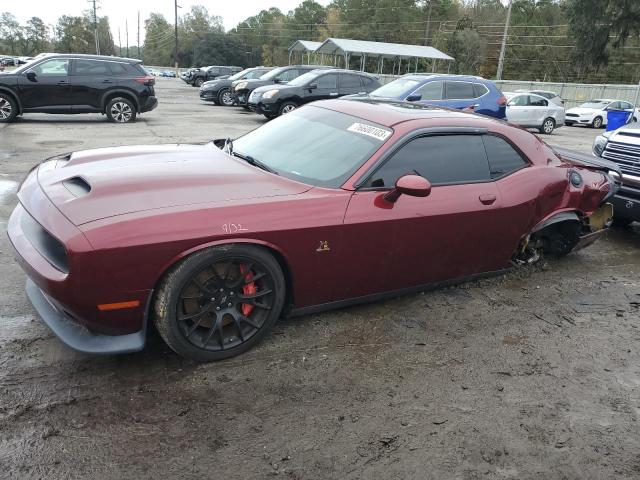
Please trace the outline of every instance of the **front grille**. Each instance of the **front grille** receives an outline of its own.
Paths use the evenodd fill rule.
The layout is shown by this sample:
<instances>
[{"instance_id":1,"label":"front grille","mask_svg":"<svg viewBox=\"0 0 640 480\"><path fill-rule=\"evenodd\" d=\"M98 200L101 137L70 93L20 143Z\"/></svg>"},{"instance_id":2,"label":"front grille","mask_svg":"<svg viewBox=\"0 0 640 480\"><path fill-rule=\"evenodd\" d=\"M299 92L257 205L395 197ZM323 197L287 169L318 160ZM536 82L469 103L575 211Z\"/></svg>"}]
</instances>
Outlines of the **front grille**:
<instances>
[{"instance_id":1,"label":"front grille","mask_svg":"<svg viewBox=\"0 0 640 480\"><path fill-rule=\"evenodd\" d=\"M258 92L254 91L250 94L249 98L249 102L256 103L259 101L262 96L262 94Z\"/></svg>"},{"instance_id":2,"label":"front grille","mask_svg":"<svg viewBox=\"0 0 640 480\"><path fill-rule=\"evenodd\" d=\"M37 251L50 263L61 272L68 273L68 256L64 245L47 231L24 210L22 217L21 226L25 236Z\"/></svg>"},{"instance_id":3,"label":"front grille","mask_svg":"<svg viewBox=\"0 0 640 480\"><path fill-rule=\"evenodd\" d=\"M566 113L565 116L568 117L579 117L579 115L578 114L570 113Z\"/></svg>"},{"instance_id":4,"label":"front grille","mask_svg":"<svg viewBox=\"0 0 640 480\"><path fill-rule=\"evenodd\" d=\"M622 173L635 176L640 176L640 145L632 145L613 141L609 141L606 146L602 156L606 159L614 162L620 166Z\"/></svg>"}]
</instances>

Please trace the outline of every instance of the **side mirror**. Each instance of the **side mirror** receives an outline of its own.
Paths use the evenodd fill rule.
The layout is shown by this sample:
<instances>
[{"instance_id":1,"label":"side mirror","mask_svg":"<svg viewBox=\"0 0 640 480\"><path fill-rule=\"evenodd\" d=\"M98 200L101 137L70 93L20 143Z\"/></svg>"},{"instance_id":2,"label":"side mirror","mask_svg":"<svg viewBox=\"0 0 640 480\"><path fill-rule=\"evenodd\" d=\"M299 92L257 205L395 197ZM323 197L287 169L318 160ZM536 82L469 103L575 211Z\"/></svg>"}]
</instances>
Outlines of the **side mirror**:
<instances>
[{"instance_id":1,"label":"side mirror","mask_svg":"<svg viewBox=\"0 0 640 480\"><path fill-rule=\"evenodd\" d=\"M26 74L26 78L31 81L35 82L37 77L35 72L31 71Z\"/></svg>"},{"instance_id":2,"label":"side mirror","mask_svg":"<svg viewBox=\"0 0 640 480\"><path fill-rule=\"evenodd\" d=\"M402 194L415 197L427 197L431 192L431 185L429 181L423 177L413 174L409 174L399 178L396 182L395 188L384 195L384 199L391 203L395 203Z\"/></svg>"},{"instance_id":3,"label":"side mirror","mask_svg":"<svg viewBox=\"0 0 640 480\"><path fill-rule=\"evenodd\" d=\"M422 98L421 94L411 94L413 95L409 95L406 99L406 101L411 102L413 102L420 101Z\"/></svg>"},{"instance_id":4,"label":"side mirror","mask_svg":"<svg viewBox=\"0 0 640 480\"><path fill-rule=\"evenodd\" d=\"M275 78L274 81L275 84L279 84L283 82L281 79Z\"/></svg>"},{"instance_id":5,"label":"side mirror","mask_svg":"<svg viewBox=\"0 0 640 480\"><path fill-rule=\"evenodd\" d=\"M313 90L318 88L318 87L317 83L313 83L309 84L307 88L310 90Z\"/></svg>"}]
</instances>

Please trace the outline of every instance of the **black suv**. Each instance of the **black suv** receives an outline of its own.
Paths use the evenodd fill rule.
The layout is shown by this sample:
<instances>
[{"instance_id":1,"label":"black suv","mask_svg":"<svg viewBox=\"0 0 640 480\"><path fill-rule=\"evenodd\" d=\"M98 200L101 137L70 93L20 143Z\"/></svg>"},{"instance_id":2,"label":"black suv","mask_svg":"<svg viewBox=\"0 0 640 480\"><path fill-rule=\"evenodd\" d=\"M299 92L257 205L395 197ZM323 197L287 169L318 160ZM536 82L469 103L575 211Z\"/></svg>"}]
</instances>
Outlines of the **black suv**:
<instances>
[{"instance_id":1,"label":"black suv","mask_svg":"<svg viewBox=\"0 0 640 480\"><path fill-rule=\"evenodd\" d=\"M289 112L302 105L316 100L336 98L346 95L355 94L366 94L380 87L380 83L376 77L363 72L340 69L321 69L308 72L282 85L265 86L254 89L248 100L248 105L251 110L264 114L268 118L273 118Z\"/></svg>"},{"instance_id":2,"label":"black suv","mask_svg":"<svg viewBox=\"0 0 640 480\"><path fill-rule=\"evenodd\" d=\"M230 77L222 79L220 78L206 82L201 87L199 93L201 99L205 101L213 101L216 105L233 106L234 100L231 91L231 86L234 81L238 80L257 79L272 69L272 67L252 67L244 70Z\"/></svg>"},{"instance_id":3,"label":"black suv","mask_svg":"<svg viewBox=\"0 0 640 480\"><path fill-rule=\"evenodd\" d=\"M327 69L332 67L326 67L315 65L292 65L284 67L279 67L272 70L258 79L248 80L240 80L232 83L232 90L234 102L248 110L248 98L251 92L255 89L262 86L282 83L286 83L302 75L315 69Z\"/></svg>"},{"instance_id":4,"label":"black suv","mask_svg":"<svg viewBox=\"0 0 640 480\"><path fill-rule=\"evenodd\" d=\"M72 54L49 54L20 67L11 72L0 74L0 122L11 122L17 115L32 112L64 114L95 113L106 114L110 121L121 123L133 122L137 114L153 110L157 105L154 89L155 79L144 70L140 60L116 57Z\"/></svg>"},{"instance_id":5,"label":"black suv","mask_svg":"<svg viewBox=\"0 0 640 480\"><path fill-rule=\"evenodd\" d=\"M200 87L204 82L215 79L220 77L224 78L242 71L242 67L228 66L208 66L191 72L191 76L181 77L185 82L195 87Z\"/></svg>"}]
</instances>

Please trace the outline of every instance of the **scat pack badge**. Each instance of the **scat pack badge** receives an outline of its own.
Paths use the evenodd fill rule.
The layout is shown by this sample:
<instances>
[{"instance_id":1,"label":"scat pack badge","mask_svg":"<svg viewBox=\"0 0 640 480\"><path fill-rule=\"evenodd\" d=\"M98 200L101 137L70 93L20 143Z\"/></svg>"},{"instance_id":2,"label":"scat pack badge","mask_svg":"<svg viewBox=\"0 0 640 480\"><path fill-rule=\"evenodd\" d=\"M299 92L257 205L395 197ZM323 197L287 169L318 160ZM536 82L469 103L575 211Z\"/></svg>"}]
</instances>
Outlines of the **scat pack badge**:
<instances>
[{"instance_id":1,"label":"scat pack badge","mask_svg":"<svg viewBox=\"0 0 640 480\"><path fill-rule=\"evenodd\" d=\"M326 252L330 251L330 247L329 246L328 241L320 241L319 247L315 250L318 252Z\"/></svg>"}]
</instances>

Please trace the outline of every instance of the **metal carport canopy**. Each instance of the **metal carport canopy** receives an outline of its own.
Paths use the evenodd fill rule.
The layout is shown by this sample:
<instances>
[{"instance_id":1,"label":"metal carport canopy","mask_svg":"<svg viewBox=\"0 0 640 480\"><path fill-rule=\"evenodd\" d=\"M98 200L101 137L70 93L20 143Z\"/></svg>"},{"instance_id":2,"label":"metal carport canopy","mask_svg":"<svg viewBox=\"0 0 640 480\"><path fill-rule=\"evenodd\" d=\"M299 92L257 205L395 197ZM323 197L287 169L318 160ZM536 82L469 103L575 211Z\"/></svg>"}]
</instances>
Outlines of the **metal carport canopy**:
<instances>
[{"instance_id":1,"label":"metal carport canopy","mask_svg":"<svg viewBox=\"0 0 640 480\"><path fill-rule=\"evenodd\" d=\"M315 52L319 46L320 48L321 42L310 41L306 40L296 40L288 49L289 52L296 51Z\"/></svg>"},{"instance_id":2,"label":"metal carport canopy","mask_svg":"<svg viewBox=\"0 0 640 480\"><path fill-rule=\"evenodd\" d=\"M454 58L432 47L426 46L378 42L346 39L329 38L322 43L315 51L315 53L328 54L333 55L338 54L342 55L349 54L364 54L372 57L403 58L429 58L439 60L453 61Z\"/></svg>"}]
</instances>

